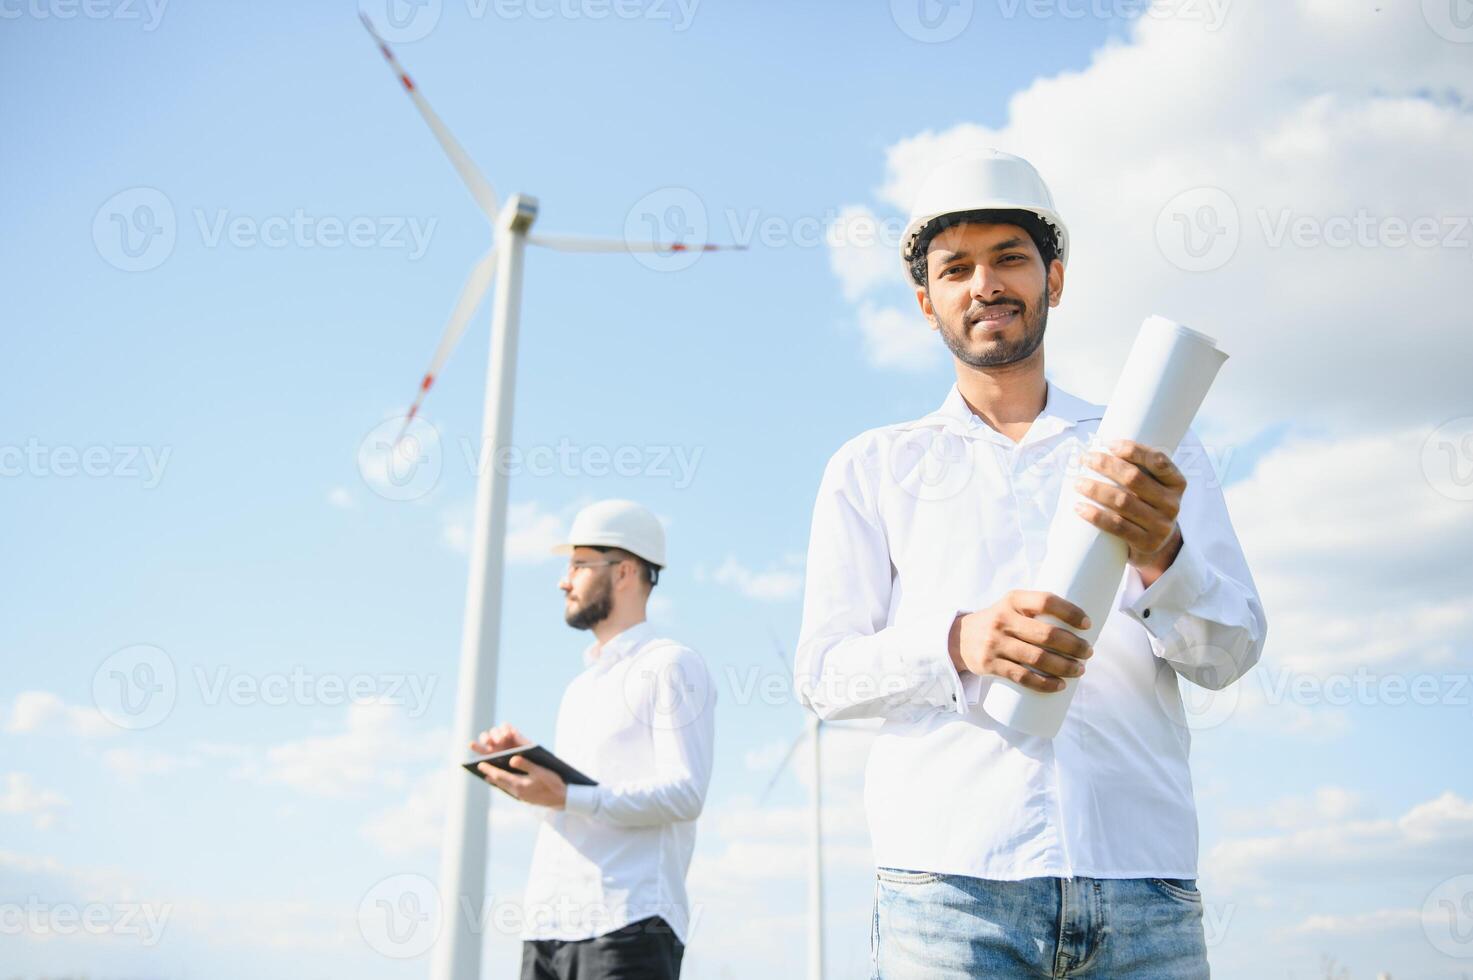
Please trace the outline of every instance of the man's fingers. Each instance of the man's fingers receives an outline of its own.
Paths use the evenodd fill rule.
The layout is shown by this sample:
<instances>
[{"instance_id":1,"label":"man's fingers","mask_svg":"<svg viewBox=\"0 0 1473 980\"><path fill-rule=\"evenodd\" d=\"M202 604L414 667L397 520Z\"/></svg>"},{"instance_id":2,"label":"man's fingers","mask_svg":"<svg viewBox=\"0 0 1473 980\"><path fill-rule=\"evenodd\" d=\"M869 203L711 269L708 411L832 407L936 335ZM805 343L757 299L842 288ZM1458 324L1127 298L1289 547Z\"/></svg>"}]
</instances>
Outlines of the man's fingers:
<instances>
[{"instance_id":1,"label":"man's fingers","mask_svg":"<svg viewBox=\"0 0 1473 980\"><path fill-rule=\"evenodd\" d=\"M519 795L521 791L531 785L530 777L517 775L507 772L488 763L480 763L477 768L485 777L491 783L515 796Z\"/></svg>"},{"instance_id":2,"label":"man's fingers","mask_svg":"<svg viewBox=\"0 0 1473 980\"><path fill-rule=\"evenodd\" d=\"M1041 675L1016 662L1004 660L998 662L992 672L1025 687L1039 692L1050 693L1062 690L1064 682L1058 678Z\"/></svg>"},{"instance_id":3,"label":"man's fingers","mask_svg":"<svg viewBox=\"0 0 1473 980\"><path fill-rule=\"evenodd\" d=\"M1048 615L1078 629L1089 629L1090 621L1082 608L1054 594L1040 591L1021 590L1013 593L1013 608L1018 612L1030 617Z\"/></svg>"},{"instance_id":4,"label":"man's fingers","mask_svg":"<svg viewBox=\"0 0 1473 980\"><path fill-rule=\"evenodd\" d=\"M1113 511L1145 529L1172 524L1179 512L1179 503L1169 496L1157 502L1150 502L1131 491L1097 480L1082 478L1075 483L1075 489L1091 503Z\"/></svg>"},{"instance_id":5,"label":"man's fingers","mask_svg":"<svg viewBox=\"0 0 1473 980\"><path fill-rule=\"evenodd\" d=\"M1151 553L1156 549L1151 533L1140 525L1124 518L1112 511L1086 503L1078 503L1075 510L1082 518L1105 532L1123 539L1131 549L1138 553Z\"/></svg>"},{"instance_id":6,"label":"man's fingers","mask_svg":"<svg viewBox=\"0 0 1473 980\"><path fill-rule=\"evenodd\" d=\"M1002 643L998 650L999 655L1008 660L1058 678L1077 677L1084 673L1084 665L1080 660L1055 653L1016 639L1009 638Z\"/></svg>"},{"instance_id":7,"label":"man's fingers","mask_svg":"<svg viewBox=\"0 0 1473 980\"><path fill-rule=\"evenodd\" d=\"M530 774L535 774L546 771L545 768L534 763L522 756L518 755L510 758L509 764L514 767Z\"/></svg>"},{"instance_id":8,"label":"man's fingers","mask_svg":"<svg viewBox=\"0 0 1473 980\"><path fill-rule=\"evenodd\" d=\"M1092 647L1079 635L1068 630L1025 616L1017 616L1006 622L1004 628L1008 634L1026 643L1052 651L1074 659L1086 659L1093 655Z\"/></svg>"}]
</instances>

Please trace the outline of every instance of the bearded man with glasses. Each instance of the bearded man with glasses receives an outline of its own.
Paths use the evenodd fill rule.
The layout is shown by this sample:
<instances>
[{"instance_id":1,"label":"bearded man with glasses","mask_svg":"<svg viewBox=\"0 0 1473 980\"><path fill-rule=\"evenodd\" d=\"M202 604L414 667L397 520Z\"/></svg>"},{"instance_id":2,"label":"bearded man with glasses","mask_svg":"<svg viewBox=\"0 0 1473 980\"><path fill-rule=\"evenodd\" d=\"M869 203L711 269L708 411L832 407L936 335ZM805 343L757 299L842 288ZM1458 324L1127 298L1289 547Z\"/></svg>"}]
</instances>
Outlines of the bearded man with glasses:
<instances>
[{"instance_id":1,"label":"bearded man with glasses","mask_svg":"<svg viewBox=\"0 0 1473 980\"><path fill-rule=\"evenodd\" d=\"M648 598L665 564L664 530L653 512L631 501L609 500L593 504L576 515L568 540L557 549L571 557L559 586L565 596L564 620L575 629L592 631L596 640L584 652L584 669L566 689L558 714L553 752L598 784L568 785L553 771L516 756L510 762L523 776L481 764L485 779L521 802L541 808L542 818L525 895L522 980L594 980L601 977L677 978L691 919L685 881L695 842L695 822L702 809L712 770L715 690L702 658L687 646L656 636L646 619ZM513 725L503 724L483 732L472 748L487 754L530 744Z\"/></svg>"}]
</instances>

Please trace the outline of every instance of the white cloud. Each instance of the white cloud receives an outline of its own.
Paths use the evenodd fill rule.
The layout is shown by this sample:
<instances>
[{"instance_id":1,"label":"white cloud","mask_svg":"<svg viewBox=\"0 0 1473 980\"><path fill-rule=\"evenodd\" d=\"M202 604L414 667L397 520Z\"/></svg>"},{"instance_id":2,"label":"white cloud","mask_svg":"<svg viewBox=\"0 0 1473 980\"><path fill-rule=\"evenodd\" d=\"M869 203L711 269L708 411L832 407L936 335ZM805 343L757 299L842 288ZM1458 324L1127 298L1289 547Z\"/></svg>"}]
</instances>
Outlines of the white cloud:
<instances>
[{"instance_id":1,"label":"white cloud","mask_svg":"<svg viewBox=\"0 0 1473 980\"><path fill-rule=\"evenodd\" d=\"M69 705L52 692L38 691L25 691L16 695L6 718L5 731L17 734L56 734L88 737L117 735L121 731L94 708Z\"/></svg>"},{"instance_id":2,"label":"white cloud","mask_svg":"<svg viewBox=\"0 0 1473 980\"><path fill-rule=\"evenodd\" d=\"M1295 926L1293 932L1337 935L1358 936L1365 933L1405 928L1420 925L1422 918L1421 910L1391 908L1349 915L1336 915L1318 914L1309 916Z\"/></svg>"},{"instance_id":3,"label":"white cloud","mask_svg":"<svg viewBox=\"0 0 1473 980\"><path fill-rule=\"evenodd\" d=\"M944 363L944 343L915 308L900 309L888 306L879 306L867 300L858 305L856 316L867 363L876 368L890 368L910 372L919 372L933 369Z\"/></svg>"},{"instance_id":4,"label":"white cloud","mask_svg":"<svg viewBox=\"0 0 1473 980\"><path fill-rule=\"evenodd\" d=\"M437 853L443 844L450 780L467 780L472 778L458 767L443 766L420 777L399 802L369 817L362 828L363 836L376 845L383 854L390 857ZM487 784L491 800L490 823L493 845L498 850L507 846L506 833L530 834L539 824L536 808L509 799ZM519 853L525 849L525 842L518 839L516 849Z\"/></svg>"},{"instance_id":5,"label":"white cloud","mask_svg":"<svg viewBox=\"0 0 1473 980\"><path fill-rule=\"evenodd\" d=\"M903 272L898 249L898 235L868 206L850 205L842 208L828 230L830 268L840 280L846 300L855 301L870 291L874 284L888 282ZM896 225L896 219L890 219L889 226Z\"/></svg>"},{"instance_id":6,"label":"white cloud","mask_svg":"<svg viewBox=\"0 0 1473 980\"><path fill-rule=\"evenodd\" d=\"M1234 831L1271 829L1280 830L1294 830L1327 822L1343 821L1360 813L1366 808L1360 793L1346 788L1334 786L1321 786L1311 794L1286 797L1259 807L1229 810L1224 816L1225 826Z\"/></svg>"},{"instance_id":7,"label":"white cloud","mask_svg":"<svg viewBox=\"0 0 1473 980\"><path fill-rule=\"evenodd\" d=\"M521 564L542 564L560 560L552 551L553 547L564 540L569 519L557 512L546 510L536 500L518 503L511 503L508 508L505 556L507 562ZM442 525L442 542L454 552L468 554L473 520L469 507L450 512Z\"/></svg>"},{"instance_id":8,"label":"white cloud","mask_svg":"<svg viewBox=\"0 0 1473 980\"><path fill-rule=\"evenodd\" d=\"M4 788L0 790L0 814L29 816L37 829L48 829L54 826L59 811L67 806L67 800L57 792L36 787L29 773L11 771L6 774Z\"/></svg>"},{"instance_id":9,"label":"white cloud","mask_svg":"<svg viewBox=\"0 0 1473 980\"><path fill-rule=\"evenodd\" d=\"M1239 886L1263 880L1300 876L1323 888L1334 882L1355 883L1373 876L1445 874L1451 854L1467 854L1473 845L1473 803L1450 791L1416 805L1395 819L1323 819L1300 828L1278 833L1224 839L1211 849L1203 865L1215 882Z\"/></svg>"},{"instance_id":10,"label":"white cloud","mask_svg":"<svg viewBox=\"0 0 1473 980\"><path fill-rule=\"evenodd\" d=\"M1473 598L1464 586L1466 555L1473 553L1473 523L1468 502L1452 500L1435 491L1422 469L1420 454L1426 432L1404 430L1343 438L1293 438L1262 458L1251 477L1227 489L1230 509L1271 623L1265 657L1293 671L1324 675L1363 667L1385 672L1449 665L1468 653L1468 637L1473 631Z\"/></svg>"},{"instance_id":11,"label":"white cloud","mask_svg":"<svg viewBox=\"0 0 1473 980\"><path fill-rule=\"evenodd\" d=\"M1391 246L1387 224L1371 246L1296 245L1274 237L1286 218L1332 233L1328 220L1444 218L1446 231L1473 213L1473 182L1467 181L1467 160L1473 157L1473 59L1430 29L1417 4L1354 5L1304 0L1296 3L1235 4L1215 32L1192 19L1139 17L1125 41L1100 48L1087 68L1038 80L1011 98L1004 123L996 128L970 123L901 140L888 149L879 203L904 215L923 174L942 159L988 145L1030 158L1049 182L1072 233L1072 253L1063 303L1050 318L1049 362L1060 382L1105 401L1142 317L1157 311L1216 335L1232 356L1203 411L1223 428L1242 435L1287 417L1338 427L1438 421L1465 411L1466 365L1473 360L1473 334L1461 328L1461 304L1448 300L1465 282L1473 232L1463 226L1458 247ZM1170 206L1180 193L1199 187L1219 188L1237 215L1240 236L1230 260L1212 271L1188 272L1170 262L1184 244ZM870 262L848 245L831 259L847 296L904 288L904 277L886 242ZM917 312L906 314L915 331L929 337ZM886 316L886 336L900 326ZM1201 218L1194 205L1182 217Z\"/></svg>"},{"instance_id":12,"label":"white cloud","mask_svg":"<svg viewBox=\"0 0 1473 980\"><path fill-rule=\"evenodd\" d=\"M446 754L449 735L442 729L420 731L410 728L404 707L367 701L348 706L345 730L338 734L308 737L274 745L266 750L263 759L247 761L234 770L235 777L263 783L281 783L307 794L318 796L345 796L372 790L406 790L409 785L408 767Z\"/></svg>"},{"instance_id":13,"label":"white cloud","mask_svg":"<svg viewBox=\"0 0 1473 980\"><path fill-rule=\"evenodd\" d=\"M801 594L803 583L803 555L794 554L785 556L781 563L759 571L748 566L731 556L715 569L709 572L697 569L696 580L700 582L708 580L734 589L745 597L765 601L781 601L795 598Z\"/></svg>"}]
</instances>

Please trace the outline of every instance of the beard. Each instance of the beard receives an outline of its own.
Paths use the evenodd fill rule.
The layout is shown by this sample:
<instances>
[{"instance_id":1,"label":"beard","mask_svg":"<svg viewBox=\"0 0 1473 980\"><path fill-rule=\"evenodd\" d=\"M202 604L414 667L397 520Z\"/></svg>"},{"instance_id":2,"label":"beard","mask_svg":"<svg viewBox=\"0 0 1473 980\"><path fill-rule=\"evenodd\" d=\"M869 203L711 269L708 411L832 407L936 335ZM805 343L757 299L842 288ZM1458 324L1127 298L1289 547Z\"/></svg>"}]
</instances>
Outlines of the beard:
<instances>
[{"instance_id":1,"label":"beard","mask_svg":"<svg viewBox=\"0 0 1473 980\"><path fill-rule=\"evenodd\" d=\"M1045 283L1044 292L1033 306L1014 300L1005 300L970 308L961 318L960 323L950 323L937 314L940 332L947 347L958 360L974 368L996 368L1024 361L1037 351L1044 338L1048 314L1048 287ZM1007 306L1018 309L1023 328L1022 338L1012 341L1000 339L991 343L985 350L977 351L968 346L968 333L970 328L982 314Z\"/></svg>"},{"instance_id":2,"label":"beard","mask_svg":"<svg viewBox=\"0 0 1473 980\"><path fill-rule=\"evenodd\" d=\"M599 579L596 585L591 585L587 598L575 608L565 611L565 621L568 626L580 630L589 630L609 617L612 606L612 591L610 579L606 576Z\"/></svg>"}]
</instances>

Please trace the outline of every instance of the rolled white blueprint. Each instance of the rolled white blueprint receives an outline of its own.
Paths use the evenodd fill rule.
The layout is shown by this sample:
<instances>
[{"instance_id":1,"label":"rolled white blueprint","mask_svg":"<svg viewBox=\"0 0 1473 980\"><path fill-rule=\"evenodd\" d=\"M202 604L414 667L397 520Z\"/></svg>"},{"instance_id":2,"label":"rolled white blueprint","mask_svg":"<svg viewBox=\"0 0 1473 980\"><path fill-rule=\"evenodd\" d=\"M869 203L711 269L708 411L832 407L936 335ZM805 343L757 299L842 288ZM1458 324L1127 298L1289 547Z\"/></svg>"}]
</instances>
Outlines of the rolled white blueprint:
<instances>
[{"instance_id":1,"label":"rolled white blueprint","mask_svg":"<svg viewBox=\"0 0 1473 980\"><path fill-rule=\"evenodd\" d=\"M1093 445L1102 449L1116 439L1127 439L1174 454L1227 355L1216 347L1215 339L1159 316L1150 316L1143 323L1097 431ZM1047 552L1033 588L1059 595L1086 611L1092 625L1088 631L1079 631L1050 616L1039 616L1040 620L1078 634L1092 645L1096 641L1110 612L1126 566L1129 546L1119 538L1096 528L1075 511L1075 502L1088 499L1073 489L1072 482L1062 490L1050 528ZM1080 678L1067 678L1060 692L1035 692L1004 678L994 677L982 706L996 721L1028 734L1052 739L1061 727ZM1114 481L1090 469L1088 476L1110 483Z\"/></svg>"}]
</instances>

